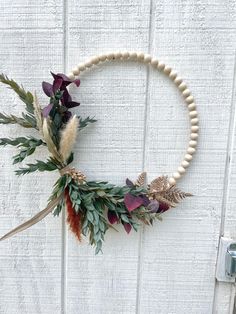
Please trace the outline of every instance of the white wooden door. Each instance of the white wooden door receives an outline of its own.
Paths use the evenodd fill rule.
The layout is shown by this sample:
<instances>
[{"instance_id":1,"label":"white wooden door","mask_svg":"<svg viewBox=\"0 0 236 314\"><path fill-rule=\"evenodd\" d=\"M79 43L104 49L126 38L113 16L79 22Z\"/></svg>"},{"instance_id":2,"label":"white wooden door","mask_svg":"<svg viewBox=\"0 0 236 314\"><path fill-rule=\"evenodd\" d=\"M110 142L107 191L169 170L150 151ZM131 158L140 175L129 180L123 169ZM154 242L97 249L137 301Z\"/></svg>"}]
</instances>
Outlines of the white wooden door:
<instances>
[{"instance_id":1,"label":"white wooden door","mask_svg":"<svg viewBox=\"0 0 236 314\"><path fill-rule=\"evenodd\" d=\"M41 92L41 81L50 79L50 71L66 72L88 56L114 50L140 50L156 56L175 69L185 79L192 91L197 103L200 116L201 132L197 156L179 186L196 195L162 216L164 221L127 236L121 229L119 233L108 232L103 255L96 256L85 240L80 245L67 230L64 219L49 217L29 230L0 244L0 314L50 313L81 314L155 314L226 314L233 313L234 301L234 284L215 282L215 269L218 245L220 235L227 234L236 238L236 209L235 86L236 2L217 0L206 1L180 0L173 1L135 0L56 0L41 1L31 0L0 0L0 71L22 83L29 90L36 90L42 104L46 101ZM105 180L122 184L126 177L133 178L145 167L150 178L165 173L170 174L180 161L188 141L188 119L186 109L180 96L171 82L157 72L149 71L143 64L108 64L83 76L80 89L74 94L81 105L76 111L83 115L95 115L99 121L80 135L76 149L76 163L90 179ZM7 147L1 150L0 167L0 234L4 233L44 207L57 174L37 174L16 178L10 158L15 150ZM2 86L0 90L0 111L17 114L23 107L13 93ZM19 127L1 126L1 137L24 134ZM46 158L43 150L38 153L40 158Z\"/></svg>"}]
</instances>

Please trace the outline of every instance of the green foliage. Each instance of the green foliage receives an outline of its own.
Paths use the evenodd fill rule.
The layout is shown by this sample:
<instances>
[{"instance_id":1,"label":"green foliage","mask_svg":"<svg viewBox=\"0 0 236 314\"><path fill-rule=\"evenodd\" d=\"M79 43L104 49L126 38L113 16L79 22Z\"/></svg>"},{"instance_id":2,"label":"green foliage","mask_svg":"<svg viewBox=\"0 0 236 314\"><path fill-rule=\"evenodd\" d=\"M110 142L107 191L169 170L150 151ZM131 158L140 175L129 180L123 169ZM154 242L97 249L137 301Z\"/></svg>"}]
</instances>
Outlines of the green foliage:
<instances>
[{"instance_id":1,"label":"green foliage","mask_svg":"<svg viewBox=\"0 0 236 314\"><path fill-rule=\"evenodd\" d=\"M16 146L21 149L20 150L20 151L17 155L13 156L13 165L22 161L28 156L34 153L35 149L39 146L41 145L45 145L45 144L42 140L34 138L35 137L19 137L14 139L4 138L0 138L0 145L4 146L9 145Z\"/></svg>"},{"instance_id":2,"label":"green foliage","mask_svg":"<svg viewBox=\"0 0 236 314\"><path fill-rule=\"evenodd\" d=\"M0 114L0 124L17 124L25 128L32 128L36 127L32 125L27 119L13 115L12 114L8 115L1 113Z\"/></svg>"},{"instance_id":3,"label":"green foliage","mask_svg":"<svg viewBox=\"0 0 236 314\"><path fill-rule=\"evenodd\" d=\"M51 158L46 161L48 162L42 162L44 161L37 160L35 164L30 164L32 163L27 164L28 167L23 167L18 170L15 171L16 175L23 175L31 173L37 171L43 172L44 171L52 171L58 169L58 168L57 164L56 164L54 159Z\"/></svg>"},{"instance_id":4,"label":"green foliage","mask_svg":"<svg viewBox=\"0 0 236 314\"><path fill-rule=\"evenodd\" d=\"M0 74L0 82L9 86L19 97L26 105L26 109L29 113L33 114L34 112L33 102L34 100L33 95L29 92L25 91L24 88L19 86L13 79L9 79L8 77L3 74Z\"/></svg>"},{"instance_id":5,"label":"green foliage","mask_svg":"<svg viewBox=\"0 0 236 314\"><path fill-rule=\"evenodd\" d=\"M84 119L83 120L80 116L79 118L79 129L80 131L86 127L89 123L95 123L97 120L93 118L88 117Z\"/></svg>"}]
</instances>

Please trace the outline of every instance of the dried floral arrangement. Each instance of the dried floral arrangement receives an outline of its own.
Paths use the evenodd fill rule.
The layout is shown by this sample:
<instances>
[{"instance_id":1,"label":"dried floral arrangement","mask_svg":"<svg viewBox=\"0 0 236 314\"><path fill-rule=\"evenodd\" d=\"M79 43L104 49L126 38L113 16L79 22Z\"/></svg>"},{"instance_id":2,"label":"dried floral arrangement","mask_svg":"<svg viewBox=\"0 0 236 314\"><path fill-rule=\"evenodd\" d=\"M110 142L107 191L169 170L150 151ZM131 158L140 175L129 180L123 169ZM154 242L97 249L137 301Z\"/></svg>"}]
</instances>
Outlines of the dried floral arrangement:
<instances>
[{"instance_id":1,"label":"dried floral arrangement","mask_svg":"<svg viewBox=\"0 0 236 314\"><path fill-rule=\"evenodd\" d=\"M13 80L4 75L0 75L0 81L14 91L24 103L26 111L19 117L11 114L0 113L0 124L17 124L25 128L32 128L38 131L38 138L34 137L0 138L0 146L11 145L20 149L17 155L13 156L13 164L18 164L34 153L38 147L42 145L48 150L49 156L46 161L38 160L34 163L29 163L15 171L17 176L32 173L36 171L59 171L60 176L55 184L46 208L37 214L33 218L4 235L1 240L5 239L35 224L52 212L56 216L60 215L62 210L67 210L67 221L72 231L80 241L82 236L89 236L89 243L95 246L96 254L101 251L106 231L110 228L115 228L115 224L122 224L128 234L132 229L137 230L140 224L152 225L155 219L161 219L161 214L174 207L186 197L191 196L190 192L186 193L177 188L175 179L162 176L156 178L150 184L146 184L146 172L141 173L135 183L127 178L124 186L116 186L107 182L89 181L83 173L70 166L73 160L73 148L77 134L89 124L97 121L90 117L83 118L72 114L70 109L80 104L72 100L68 90L70 84L80 85L80 80L71 75L57 74L52 73L53 83L42 82L42 89L49 99L49 104L43 108L39 104L36 94L26 91Z\"/></svg>"}]
</instances>

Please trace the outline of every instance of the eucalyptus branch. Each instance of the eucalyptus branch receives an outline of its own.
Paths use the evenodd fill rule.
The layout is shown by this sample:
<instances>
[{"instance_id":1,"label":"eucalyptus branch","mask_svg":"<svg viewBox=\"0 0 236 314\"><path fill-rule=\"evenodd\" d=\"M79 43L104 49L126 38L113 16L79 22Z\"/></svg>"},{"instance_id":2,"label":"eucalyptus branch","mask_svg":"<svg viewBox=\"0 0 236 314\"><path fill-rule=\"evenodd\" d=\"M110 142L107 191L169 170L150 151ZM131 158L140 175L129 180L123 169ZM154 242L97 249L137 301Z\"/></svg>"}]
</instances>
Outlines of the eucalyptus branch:
<instances>
[{"instance_id":1,"label":"eucalyptus branch","mask_svg":"<svg viewBox=\"0 0 236 314\"><path fill-rule=\"evenodd\" d=\"M43 172L44 171L53 171L57 169L58 169L58 167L52 158L51 158L46 161L48 162L42 162L44 161L37 160L35 164L30 164L32 163L27 164L28 167L23 167L15 171L16 175L23 175L31 173L37 171Z\"/></svg>"}]
</instances>

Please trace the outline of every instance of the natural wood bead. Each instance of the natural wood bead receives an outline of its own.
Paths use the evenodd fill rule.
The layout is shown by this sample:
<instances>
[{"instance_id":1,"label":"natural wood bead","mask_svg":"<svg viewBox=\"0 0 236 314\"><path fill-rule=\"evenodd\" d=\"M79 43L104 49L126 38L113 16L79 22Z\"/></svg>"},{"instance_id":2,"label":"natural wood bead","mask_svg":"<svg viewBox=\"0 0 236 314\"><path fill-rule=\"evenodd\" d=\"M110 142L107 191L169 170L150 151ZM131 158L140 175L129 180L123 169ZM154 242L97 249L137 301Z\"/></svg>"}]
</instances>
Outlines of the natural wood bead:
<instances>
[{"instance_id":1,"label":"natural wood bead","mask_svg":"<svg viewBox=\"0 0 236 314\"><path fill-rule=\"evenodd\" d=\"M169 75L170 79L175 80L175 79L177 76L177 72L176 72L172 70Z\"/></svg>"},{"instance_id":2,"label":"natural wood bead","mask_svg":"<svg viewBox=\"0 0 236 314\"><path fill-rule=\"evenodd\" d=\"M68 78L70 78L72 80L76 79L75 78L74 74L71 72L68 74Z\"/></svg>"},{"instance_id":3,"label":"natural wood bead","mask_svg":"<svg viewBox=\"0 0 236 314\"><path fill-rule=\"evenodd\" d=\"M107 55L105 54L99 56L99 60L103 62L107 59Z\"/></svg>"},{"instance_id":4,"label":"natural wood bead","mask_svg":"<svg viewBox=\"0 0 236 314\"><path fill-rule=\"evenodd\" d=\"M183 166L181 167L187 168L189 166L189 162L185 160L183 160L181 164ZM191 155L190 154L190 156L191 156Z\"/></svg>"},{"instance_id":5,"label":"natural wood bead","mask_svg":"<svg viewBox=\"0 0 236 314\"><path fill-rule=\"evenodd\" d=\"M78 66L78 67L80 71L84 71L85 69L84 63L80 63Z\"/></svg>"},{"instance_id":6,"label":"natural wood bead","mask_svg":"<svg viewBox=\"0 0 236 314\"><path fill-rule=\"evenodd\" d=\"M184 91L187 87L186 83L182 82L178 87L180 91Z\"/></svg>"},{"instance_id":7,"label":"natural wood bead","mask_svg":"<svg viewBox=\"0 0 236 314\"><path fill-rule=\"evenodd\" d=\"M197 145L197 141L194 140L190 140L189 142L189 146L192 147L196 147Z\"/></svg>"},{"instance_id":8,"label":"natural wood bead","mask_svg":"<svg viewBox=\"0 0 236 314\"><path fill-rule=\"evenodd\" d=\"M122 51L122 58L126 60L127 59L128 59L130 55L128 51L124 51L123 53Z\"/></svg>"},{"instance_id":9,"label":"natural wood bead","mask_svg":"<svg viewBox=\"0 0 236 314\"><path fill-rule=\"evenodd\" d=\"M144 54L142 53L138 53L137 56L137 60L139 61L143 61L144 59Z\"/></svg>"},{"instance_id":10,"label":"natural wood bead","mask_svg":"<svg viewBox=\"0 0 236 314\"><path fill-rule=\"evenodd\" d=\"M99 57L97 56L95 56L91 58L91 62L94 64L98 64L99 62Z\"/></svg>"},{"instance_id":11,"label":"natural wood bead","mask_svg":"<svg viewBox=\"0 0 236 314\"><path fill-rule=\"evenodd\" d=\"M157 67L158 63L158 59L154 58L152 58L151 63L151 64L153 67Z\"/></svg>"},{"instance_id":12,"label":"natural wood bead","mask_svg":"<svg viewBox=\"0 0 236 314\"><path fill-rule=\"evenodd\" d=\"M191 156L193 155L187 154L186 154L184 158L185 160L189 162L190 161L191 161L193 157Z\"/></svg>"},{"instance_id":13,"label":"natural wood bead","mask_svg":"<svg viewBox=\"0 0 236 314\"><path fill-rule=\"evenodd\" d=\"M135 52L131 52L130 55L130 59L134 60L137 59L137 53Z\"/></svg>"},{"instance_id":14,"label":"natural wood bead","mask_svg":"<svg viewBox=\"0 0 236 314\"><path fill-rule=\"evenodd\" d=\"M89 60L84 63L84 64L86 68L88 68L92 67L93 63Z\"/></svg>"},{"instance_id":15,"label":"natural wood bead","mask_svg":"<svg viewBox=\"0 0 236 314\"><path fill-rule=\"evenodd\" d=\"M198 115L197 111L190 111L189 114L190 117L193 118L198 116Z\"/></svg>"},{"instance_id":16,"label":"natural wood bead","mask_svg":"<svg viewBox=\"0 0 236 314\"><path fill-rule=\"evenodd\" d=\"M79 75L80 71L77 65L76 67L74 67L72 71L74 75L77 75L75 76Z\"/></svg>"},{"instance_id":17,"label":"natural wood bead","mask_svg":"<svg viewBox=\"0 0 236 314\"><path fill-rule=\"evenodd\" d=\"M179 168L178 166L178 171L181 175L185 173L186 171L186 169L184 167L180 166Z\"/></svg>"},{"instance_id":18,"label":"natural wood bead","mask_svg":"<svg viewBox=\"0 0 236 314\"><path fill-rule=\"evenodd\" d=\"M161 71L165 68L165 64L163 62L159 62L157 66L157 69Z\"/></svg>"},{"instance_id":19,"label":"natural wood bead","mask_svg":"<svg viewBox=\"0 0 236 314\"><path fill-rule=\"evenodd\" d=\"M152 55L146 54L145 53L144 60L145 63L150 63L152 59L151 56Z\"/></svg>"},{"instance_id":20,"label":"natural wood bead","mask_svg":"<svg viewBox=\"0 0 236 314\"><path fill-rule=\"evenodd\" d=\"M169 180L170 185L175 185L176 184L176 180L172 177L170 177Z\"/></svg>"},{"instance_id":21,"label":"natural wood bead","mask_svg":"<svg viewBox=\"0 0 236 314\"><path fill-rule=\"evenodd\" d=\"M189 112L190 111L196 109L196 107L195 103L192 103L188 105Z\"/></svg>"},{"instance_id":22,"label":"natural wood bead","mask_svg":"<svg viewBox=\"0 0 236 314\"><path fill-rule=\"evenodd\" d=\"M122 56L121 52L118 51L114 53L114 58L116 59L120 59Z\"/></svg>"},{"instance_id":23,"label":"natural wood bead","mask_svg":"<svg viewBox=\"0 0 236 314\"><path fill-rule=\"evenodd\" d=\"M191 132L193 133L197 133L199 130L199 126L195 125L191 126Z\"/></svg>"},{"instance_id":24,"label":"natural wood bead","mask_svg":"<svg viewBox=\"0 0 236 314\"><path fill-rule=\"evenodd\" d=\"M107 59L110 60L114 59L115 57L114 53L107 53Z\"/></svg>"},{"instance_id":25,"label":"natural wood bead","mask_svg":"<svg viewBox=\"0 0 236 314\"><path fill-rule=\"evenodd\" d=\"M192 119L191 120L191 125L195 125L198 124L199 121L198 118L194 118Z\"/></svg>"},{"instance_id":26,"label":"natural wood bead","mask_svg":"<svg viewBox=\"0 0 236 314\"><path fill-rule=\"evenodd\" d=\"M194 100L193 96L189 96L185 99L186 103L188 103L189 104L193 102Z\"/></svg>"},{"instance_id":27,"label":"natural wood bead","mask_svg":"<svg viewBox=\"0 0 236 314\"><path fill-rule=\"evenodd\" d=\"M193 141L194 140L198 138L198 134L196 133L191 133L190 137Z\"/></svg>"},{"instance_id":28,"label":"natural wood bead","mask_svg":"<svg viewBox=\"0 0 236 314\"><path fill-rule=\"evenodd\" d=\"M162 71L167 75L169 75L170 74L172 70L171 67L165 66L164 70Z\"/></svg>"},{"instance_id":29,"label":"natural wood bead","mask_svg":"<svg viewBox=\"0 0 236 314\"><path fill-rule=\"evenodd\" d=\"M186 88L182 93L183 96L186 97L190 96L191 93L189 89Z\"/></svg>"},{"instance_id":30,"label":"natural wood bead","mask_svg":"<svg viewBox=\"0 0 236 314\"><path fill-rule=\"evenodd\" d=\"M174 180L175 179L179 179L181 176L182 175L178 172L177 172L173 173Z\"/></svg>"},{"instance_id":31,"label":"natural wood bead","mask_svg":"<svg viewBox=\"0 0 236 314\"><path fill-rule=\"evenodd\" d=\"M183 81L183 79L181 77L177 76L174 81L174 82L178 87Z\"/></svg>"},{"instance_id":32,"label":"natural wood bead","mask_svg":"<svg viewBox=\"0 0 236 314\"><path fill-rule=\"evenodd\" d=\"M192 147L190 147L187 149L187 153L191 155L193 155L196 151L196 149Z\"/></svg>"}]
</instances>

